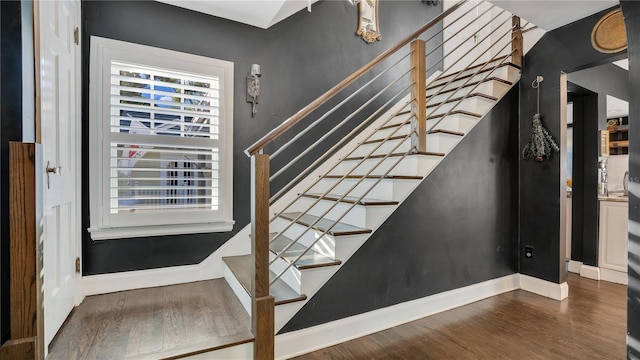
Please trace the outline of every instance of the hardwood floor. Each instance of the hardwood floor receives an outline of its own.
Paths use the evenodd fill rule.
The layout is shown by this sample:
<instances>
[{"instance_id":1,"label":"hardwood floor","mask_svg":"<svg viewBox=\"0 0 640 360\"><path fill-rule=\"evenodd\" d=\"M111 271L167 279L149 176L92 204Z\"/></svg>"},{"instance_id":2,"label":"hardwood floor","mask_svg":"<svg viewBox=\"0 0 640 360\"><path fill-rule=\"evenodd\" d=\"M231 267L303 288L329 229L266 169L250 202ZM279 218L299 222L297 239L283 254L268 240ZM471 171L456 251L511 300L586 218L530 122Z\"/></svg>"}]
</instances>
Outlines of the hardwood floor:
<instances>
[{"instance_id":1,"label":"hardwood floor","mask_svg":"<svg viewBox=\"0 0 640 360\"><path fill-rule=\"evenodd\" d=\"M568 274L569 298L560 302L520 290L500 295L459 308L409 323L295 358L300 360L327 359L513 359L527 360L542 359L624 359L626 355L626 286L586 279L574 274Z\"/></svg>"},{"instance_id":2,"label":"hardwood floor","mask_svg":"<svg viewBox=\"0 0 640 360\"><path fill-rule=\"evenodd\" d=\"M223 278L207 281L153 288L126 291L87 297L71 314L51 344L48 360L62 359L66 360L81 359L151 359L170 358L179 353L191 352L195 354L205 349L211 349L229 343L241 343L253 340L250 330L250 318Z\"/></svg>"},{"instance_id":3,"label":"hardwood floor","mask_svg":"<svg viewBox=\"0 0 640 360\"><path fill-rule=\"evenodd\" d=\"M626 286L594 281L569 273L570 296L566 301L558 302L520 290L504 294L364 337L298 357L296 359L479 359L624 359L626 355ZM228 343L240 343L252 341L249 318L239 302L223 279L122 292L87 297L83 303L73 311L50 346L48 360L65 359L151 359L170 358L184 352L196 353Z\"/></svg>"}]
</instances>

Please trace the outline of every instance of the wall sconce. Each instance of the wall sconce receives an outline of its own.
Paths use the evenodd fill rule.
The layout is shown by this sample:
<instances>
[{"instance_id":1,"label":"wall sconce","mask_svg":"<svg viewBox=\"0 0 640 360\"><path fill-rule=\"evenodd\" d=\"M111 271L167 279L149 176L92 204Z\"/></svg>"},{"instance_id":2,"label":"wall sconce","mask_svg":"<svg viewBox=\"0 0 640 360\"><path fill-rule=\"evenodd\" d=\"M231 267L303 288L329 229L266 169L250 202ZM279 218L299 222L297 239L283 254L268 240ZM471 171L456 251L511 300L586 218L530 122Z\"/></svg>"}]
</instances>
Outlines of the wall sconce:
<instances>
[{"instance_id":1,"label":"wall sconce","mask_svg":"<svg viewBox=\"0 0 640 360\"><path fill-rule=\"evenodd\" d=\"M355 6L356 5L361 1L359 0L347 0L350 4Z\"/></svg>"},{"instance_id":2,"label":"wall sconce","mask_svg":"<svg viewBox=\"0 0 640 360\"><path fill-rule=\"evenodd\" d=\"M251 117L254 117L256 113L256 105L259 101L260 89L260 82L259 78L262 76L259 64L251 64L251 71L249 76L247 76L247 96L246 101L252 105Z\"/></svg>"}]
</instances>

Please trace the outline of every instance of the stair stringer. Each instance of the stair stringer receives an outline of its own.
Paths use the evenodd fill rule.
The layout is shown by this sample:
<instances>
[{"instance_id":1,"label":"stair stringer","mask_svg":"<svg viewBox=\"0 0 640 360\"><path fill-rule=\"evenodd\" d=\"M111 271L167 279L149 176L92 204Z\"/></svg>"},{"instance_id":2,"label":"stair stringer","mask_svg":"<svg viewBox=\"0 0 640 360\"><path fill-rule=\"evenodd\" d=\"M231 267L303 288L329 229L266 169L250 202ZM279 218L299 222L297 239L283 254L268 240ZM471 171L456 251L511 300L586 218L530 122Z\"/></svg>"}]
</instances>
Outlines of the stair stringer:
<instances>
[{"instance_id":1,"label":"stair stringer","mask_svg":"<svg viewBox=\"0 0 640 360\"><path fill-rule=\"evenodd\" d=\"M510 89L518 84L518 79L512 79L513 84L499 96L497 101L482 112L481 117L470 126L451 149L446 152L433 166L425 167L421 175L423 180L416 180L409 183L405 180L387 180L397 182L404 182L399 196L393 199L398 201L398 205L387 206L388 210L384 215L377 214L375 223L367 223L367 228L373 230L371 234L350 236L346 240L343 236L335 242L348 240L349 244L337 257L344 264L388 218L402 203L438 165L451 151L461 141L470 133L475 125L484 118ZM366 129L362 131L302 181L271 206L270 212L274 215L283 210L300 193L317 181L320 176L328 171L332 166L346 157L350 150L359 145L365 138L379 127L395 112L409 101L408 97L401 100L382 116ZM306 300L277 305L275 311L275 331L279 331L322 287L339 269L341 265L303 270L297 270L293 266L291 271L299 271L298 276L304 276L305 285L300 288L306 296ZM243 302L247 307L247 312L252 313L248 307L250 299L247 293L243 291L235 292L241 299L245 298ZM424 155L410 155L419 157ZM312 284L305 283L309 280Z\"/></svg>"}]
</instances>

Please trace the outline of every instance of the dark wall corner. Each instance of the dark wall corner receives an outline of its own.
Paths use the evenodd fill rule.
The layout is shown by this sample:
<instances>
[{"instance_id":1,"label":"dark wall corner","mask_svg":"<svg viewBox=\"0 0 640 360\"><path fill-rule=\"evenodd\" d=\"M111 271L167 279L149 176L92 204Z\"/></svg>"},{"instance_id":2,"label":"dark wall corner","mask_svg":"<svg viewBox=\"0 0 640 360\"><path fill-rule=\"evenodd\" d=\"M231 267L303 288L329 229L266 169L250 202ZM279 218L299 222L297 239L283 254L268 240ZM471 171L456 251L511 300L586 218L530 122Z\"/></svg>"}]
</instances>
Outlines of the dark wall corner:
<instances>
[{"instance_id":1,"label":"dark wall corner","mask_svg":"<svg viewBox=\"0 0 640 360\"><path fill-rule=\"evenodd\" d=\"M549 32L534 46L526 56L521 80L520 117L520 148L528 141L531 129L531 118L536 112L536 89L531 88L531 84L537 75L542 75L545 79L540 88L540 111L544 125L557 142L560 138L560 73L574 71L619 59L621 54L603 54L592 48L590 37L593 27L602 16L612 9L608 9ZM520 160L520 246L533 246L538 254L545 254L531 260L524 260L522 250L520 254L521 273L556 283L563 283L566 275L565 264L560 236L560 155L554 155L549 161L540 162Z\"/></svg>"}]
</instances>

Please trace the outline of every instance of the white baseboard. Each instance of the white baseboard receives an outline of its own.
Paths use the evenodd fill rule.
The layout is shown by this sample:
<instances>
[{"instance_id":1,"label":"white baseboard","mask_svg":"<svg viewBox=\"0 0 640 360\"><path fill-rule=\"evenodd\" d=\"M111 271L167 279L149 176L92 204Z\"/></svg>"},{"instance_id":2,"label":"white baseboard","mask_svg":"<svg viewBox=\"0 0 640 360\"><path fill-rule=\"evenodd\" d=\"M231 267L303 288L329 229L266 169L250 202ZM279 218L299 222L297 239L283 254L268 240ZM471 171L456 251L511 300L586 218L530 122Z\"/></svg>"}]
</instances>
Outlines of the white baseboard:
<instances>
[{"instance_id":1,"label":"white baseboard","mask_svg":"<svg viewBox=\"0 0 640 360\"><path fill-rule=\"evenodd\" d=\"M600 280L601 278L601 273L600 268L582 264L579 273L581 277L583 277L595 280Z\"/></svg>"},{"instance_id":2,"label":"white baseboard","mask_svg":"<svg viewBox=\"0 0 640 360\"><path fill-rule=\"evenodd\" d=\"M601 280L621 284L628 285L628 273L609 269L604 268L600 268Z\"/></svg>"},{"instance_id":3,"label":"white baseboard","mask_svg":"<svg viewBox=\"0 0 640 360\"><path fill-rule=\"evenodd\" d=\"M563 300L568 297L569 288L567 283L558 284L526 275L519 274L519 285L520 289L559 301Z\"/></svg>"},{"instance_id":4,"label":"white baseboard","mask_svg":"<svg viewBox=\"0 0 640 360\"><path fill-rule=\"evenodd\" d=\"M220 278L224 277L224 264L221 257L248 254L251 250L251 243L249 235L250 226L249 224L199 264L152 269L86 276L82 277L82 289L84 296L94 295L136 289L171 285Z\"/></svg>"},{"instance_id":5,"label":"white baseboard","mask_svg":"<svg viewBox=\"0 0 640 360\"><path fill-rule=\"evenodd\" d=\"M628 283L628 273L604 268L599 268L585 265L581 262L572 260L569 263L569 272L580 274L581 276L596 280L601 280L620 284L627 285Z\"/></svg>"},{"instance_id":6,"label":"white baseboard","mask_svg":"<svg viewBox=\"0 0 640 360\"><path fill-rule=\"evenodd\" d=\"M500 294L518 289L518 273L499 278L415 300L406 302L323 324L309 328L283 334L276 336L276 346L275 350L277 359L284 359L307 353L412 321Z\"/></svg>"},{"instance_id":7,"label":"white baseboard","mask_svg":"<svg viewBox=\"0 0 640 360\"><path fill-rule=\"evenodd\" d=\"M582 262L573 260L570 260L568 264L568 271L573 273L580 274L580 269L583 264Z\"/></svg>"}]
</instances>

